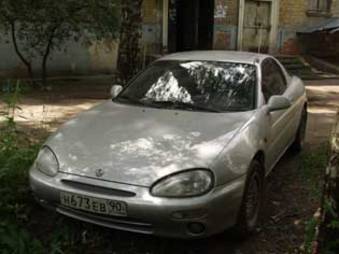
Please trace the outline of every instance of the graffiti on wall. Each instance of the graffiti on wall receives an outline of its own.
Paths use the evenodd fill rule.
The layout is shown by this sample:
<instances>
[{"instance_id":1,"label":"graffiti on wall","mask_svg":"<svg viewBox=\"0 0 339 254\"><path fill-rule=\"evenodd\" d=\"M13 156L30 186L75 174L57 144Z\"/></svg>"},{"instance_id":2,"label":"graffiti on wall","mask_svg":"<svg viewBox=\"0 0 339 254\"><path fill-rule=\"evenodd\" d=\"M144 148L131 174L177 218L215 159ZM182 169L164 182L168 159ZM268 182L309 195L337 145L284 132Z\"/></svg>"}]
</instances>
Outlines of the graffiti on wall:
<instances>
[{"instance_id":1,"label":"graffiti on wall","mask_svg":"<svg viewBox=\"0 0 339 254\"><path fill-rule=\"evenodd\" d=\"M235 47L235 38L234 34L233 29L227 22L228 9L227 0L216 0L215 2L214 19L214 44L213 48L216 49L222 50L229 49L234 49Z\"/></svg>"},{"instance_id":2,"label":"graffiti on wall","mask_svg":"<svg viewBox=\"0 0 339 254\"><path fill-rule=\"evenodd\" d=\"M227 14L227 10L228 8L225 2L226 1L217 1L215 7L214 18L217 19L226 19Z\"/></svg>"}]
</instances>

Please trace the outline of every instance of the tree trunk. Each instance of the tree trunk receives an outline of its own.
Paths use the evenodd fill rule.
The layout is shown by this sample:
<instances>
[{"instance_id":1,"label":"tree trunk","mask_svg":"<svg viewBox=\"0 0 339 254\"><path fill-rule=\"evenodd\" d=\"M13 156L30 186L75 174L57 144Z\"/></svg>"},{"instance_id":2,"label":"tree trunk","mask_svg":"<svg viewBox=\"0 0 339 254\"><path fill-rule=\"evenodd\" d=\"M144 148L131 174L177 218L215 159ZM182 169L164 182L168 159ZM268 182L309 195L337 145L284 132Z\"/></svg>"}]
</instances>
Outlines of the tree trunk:
<instances>
[{"instance_id":1,"label":"tree trunk","mask_svg":"<svg viewBox=\"0 0 339 254\"><path fill-rule=\"evenodd\" d=\"M42 73L41 75L42 85L45 89L46 88L47 82L47 64L48 58L50 54L51 50L51 48L55 34L55 32L58 26L56 26L52 29L51 29L46 48L45 52L43 56L42 63Z\"/></svg>"},{"instance_id":2,"label":"tree trunk","mask_svg":"<svg viewBox=\"0 0 339 254\"><path fill-rule=\"evenodd\" d=\"M14 47L16 53L20 59L24 64L26 66L28 74L32 82L34 82L34 77L31 62L28 61L23 55L20 51L19 47L17 42L16 33L15 21L11 21L13 22L10 22L11 30L11 34L12 40Z\"/></svg>"},{"instance_id":3,"label":"tree trunk","mask_svg":"<svg viewBox=\"0 0 339 254\"><path fill-rule=\"evenodd\" d=\"M122 16L120 32L120 42L118 58L118 69L120 81L124 84L134 75L141 69L141 52L139 43L140 43L142 27L142 18L141 16L142 0L124 0L122 4L121 15Z\"/></svg>"},{"instance_id":4,"label":"tree trunk","mask_svg":"<svg viewBox=\"0 0 339 254\"><path fill-rule=\"evenodd\" d=\"M42 69L40 70L42 70L41 77L42 87L45 88L47 84L47 63L48 57L50 53L51 40L50 40L47 45L45 53L42 60L42 67L41 65Z\"/></svg>"},{"instance_id":5,"label":"tree trunk","mask_svg":"<svg viewBox=\"0 0 339 254\"><path fill-rule=\"evenodd\" d=\"M42 72L41 77L42 87L45 88L47 84L47 57L45 60L45 56L42 62Z\"/></svg>"}]
</instances>

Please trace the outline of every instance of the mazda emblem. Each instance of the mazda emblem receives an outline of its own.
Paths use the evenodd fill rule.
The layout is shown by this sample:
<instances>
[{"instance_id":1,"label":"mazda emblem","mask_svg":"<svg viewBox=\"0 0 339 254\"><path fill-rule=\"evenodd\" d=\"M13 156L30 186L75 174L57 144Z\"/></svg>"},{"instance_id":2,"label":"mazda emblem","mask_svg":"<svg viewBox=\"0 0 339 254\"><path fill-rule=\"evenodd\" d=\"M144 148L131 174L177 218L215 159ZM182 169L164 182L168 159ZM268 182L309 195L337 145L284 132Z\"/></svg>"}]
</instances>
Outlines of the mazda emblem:
<instances>
[{"instance_id":1,"label":"mazda emblem","mask_svg":"<svg viewBox=\"0 0 339 254\"><path fill-rule=\"evenodd\" d=\"M95 172L97 177L102 177L104 174L104 170L102 169L97 169Z\"/></svg>"}]
</instances>

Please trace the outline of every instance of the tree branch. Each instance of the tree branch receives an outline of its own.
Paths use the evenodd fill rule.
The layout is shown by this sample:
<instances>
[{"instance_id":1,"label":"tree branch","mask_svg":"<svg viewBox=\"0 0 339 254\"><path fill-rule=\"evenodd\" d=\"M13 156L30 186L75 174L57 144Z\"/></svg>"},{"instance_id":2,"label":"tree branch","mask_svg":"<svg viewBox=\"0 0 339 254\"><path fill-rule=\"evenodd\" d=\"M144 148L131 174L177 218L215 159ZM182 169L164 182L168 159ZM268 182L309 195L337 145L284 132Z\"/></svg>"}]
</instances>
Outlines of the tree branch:
<instances>
[{"instance_id":1,"label":"tree branch","mask_svg":"<svg viewBox=\"0 0 339 254\"><path fill-rule=\"evenodd\" d=\"M10 21L11 31L11 35L15 51L18 56L22 62L26 65L28 72L29 75L32 80L33 80L33 74L31 64L23 55L20 51L19 47L17 42L16 33L15 21Z\"/></svg>"},{"instance_id":2,"label":"tree branch","mask_svg":"<svg viewBox=\"0 0 339 254\"><path fill-rule=\"evenodd\" d=\"M46 48L45 52L43 56L42 67L42 83L44 87L46 85L47 71L47 62L49 54L50 54L51 48L55 34L55 32L59 26L60 24L57 25L53 27L55 28L52 28L50 35L48 39Z\"/></svg>"}]
</instances>

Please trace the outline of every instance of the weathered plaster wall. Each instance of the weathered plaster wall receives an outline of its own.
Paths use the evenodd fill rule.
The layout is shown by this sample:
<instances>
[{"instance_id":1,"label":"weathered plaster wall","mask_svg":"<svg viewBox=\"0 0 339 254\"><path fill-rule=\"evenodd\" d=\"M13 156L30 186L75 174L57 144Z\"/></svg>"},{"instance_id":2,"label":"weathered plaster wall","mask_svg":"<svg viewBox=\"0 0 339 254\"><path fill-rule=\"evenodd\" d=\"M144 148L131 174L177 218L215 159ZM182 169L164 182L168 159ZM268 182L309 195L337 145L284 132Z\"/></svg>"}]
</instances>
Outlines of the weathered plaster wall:
<instances>
[{"instance_id":1,"label":"weathered plaster wall","mask_svg":"<svg viewBox=\"0 0 339 254\"><path fill-rule=\"evenodd\" d=\"M144 0L142 8L143 28L142 36L141 41L143 53L144 56L149 55L160 54L162 47L162 0Z\"/></svg>"},{"instance_id":2,"label":"weathered plaster wall","mask_svg":"<svg viewBox=\"0 0 339 254\"><path fill-rule=\"evenodd\" d=\"M106 40L103 41L95 43L88 48L89 53L90 71L93 73L98 72L107 74L112 73L116 70L116 66L118 54L118 41Z\"/></svg>"},{"instance_id":3,"label":"weathered plaster wall","mask_svg":"<svg viewBox=\"0 0 339 254\"><path fill-rule=\"evenodd\" d=\"M230 0L215 0L214 26L214 38L213 49L228 49L235 50L236 48L237 33L238 15L238 1Z\"/></svg>"},{"instance_id":4,"label":"weathered plaster wall","mask_svg":"<svg viewBox=\"0 0 339 254\"><path fill-rule=\"evenodd\" d=\"M83 75L99 73L112 73L116 67L117 51L118 47L116 42L112 41L96 42L91 45L85 45L81 43L71 42L71 41L66 44L66 51L57 51L52 53L48 62L48 74L52 76L63 75ZM0 43L0 77L24 77L27 75L25 67L17 56L15 52L10 39L3 39ZM40 59L35 59L32 61L33 65L33 69L35 73L39 73L41 69Z\"/></svg>"},{"instance_id":5,"label":"weathered plaster wall","mask_svg":"<svg viewBox=\"0 0 339 254\"><path fill-rule=\"evenodd\" d=\"M90 45L86 45L70 41L66 45L67 51L53 52L48 63L48 73L50 76L65 75L80 75L105 74L114 73L116 68L118 53L118 41L104 40L105 41L96 42ZM161 23L162 13L160 12L162 0L145 0L143 6L142 14L143 18L142 48L148 54L159 52L161 47ZM23 77L27 76L26 69L17 56L11 43L4 43L11 40L7 38L1 38L0 45L0 77ZM33 62L33 68L36 73L40 72L40 62L37 60Z\"/></svg>"}]
</instances>

